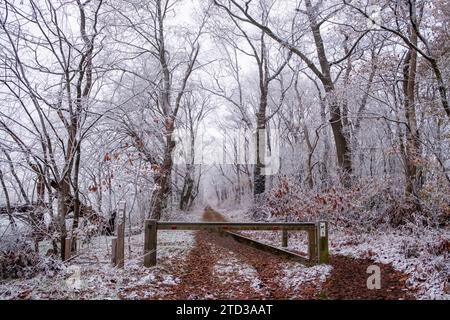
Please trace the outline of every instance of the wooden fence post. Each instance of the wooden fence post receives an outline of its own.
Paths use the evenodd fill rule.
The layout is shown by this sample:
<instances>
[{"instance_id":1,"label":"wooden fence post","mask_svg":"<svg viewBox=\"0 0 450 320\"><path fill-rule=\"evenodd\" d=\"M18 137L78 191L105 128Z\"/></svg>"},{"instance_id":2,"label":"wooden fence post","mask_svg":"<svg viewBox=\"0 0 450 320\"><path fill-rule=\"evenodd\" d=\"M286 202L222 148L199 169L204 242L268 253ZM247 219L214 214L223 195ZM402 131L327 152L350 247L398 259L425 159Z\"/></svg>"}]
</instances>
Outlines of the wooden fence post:
<instances>
[{"instance_id":1,"label":"wooden fence post","mask_svg":"<svg viewBox=\"0 0 450 320\"><path fill-rule=\"evenodd\" d=\"M318 259L317 252L317 242L316 227L313 228L315 229L312 229L308 230L308 258L311 264L312 263L317 263Z\"/></svg>"},{"instance_id":2,"label":"wooden fence post","mask_svg":"<svg viewBox=\"0 0 450 320\"><path fill-rule=\"evenodd\" d=\"M282 247L288 247L288 231L283 229L282 232Z\"/></svg>"},{"instance_id":3,"label":"wooden fence post","mask_svg":"<svg viewBox=\"0 0 450 320\"><path fill-rule=\"evenodd\" d=\"M318 234L318 246L317 246L319 251L318 258L318 262L321 263L329 263L329 258L328 237L328 223L325 221L319 221L317 225L317 229L316 233Z\"/></svg>"},{"instance_id":4,"label":"wooden fence post","mask_svg":"<svg viewBox=\"0 0 450 320\"><path fill-rule=\"evenodd\" d=\"M111 262L113 266L116 266L117 264L117 238L113 238L112 241L112 249Z\"/></svg>"},{"instance_id":5,"label":"wooden fence post","mask_svg":"<svg viewBox=\"0 0 450 320\"><path fill-rule=\"evenodd\" d=\"M157 262L157 220L151 219L145 221L145 228L144 235L145 233L144 246L144 267L150 267L155 266Z\"/></svg>"},{"instance_id":6,"label":"wooden fence post","mask_svg":"<svg viewBox=\"0 0 450 320\"><path fill-rule=\"evenodd\" d=\"M71 256L72 243L72 239L70 238L66 238L64 244L64 261L68 260Z\"/></svg>"},{"instance_id":7,"label":"wooden fence post","mask_svg":"<svg viewBox=\"0 0 450 320\"><path fill-rule=\"evenodd\" d=\"M116 266L120 268L124 268L124 256L125 242L124 244L125 238L125 232L126 210L126 205L125 201L120 203L119 214L120 222L118 226L117 232L116 253Z\"/></svg>"}]
</instances>

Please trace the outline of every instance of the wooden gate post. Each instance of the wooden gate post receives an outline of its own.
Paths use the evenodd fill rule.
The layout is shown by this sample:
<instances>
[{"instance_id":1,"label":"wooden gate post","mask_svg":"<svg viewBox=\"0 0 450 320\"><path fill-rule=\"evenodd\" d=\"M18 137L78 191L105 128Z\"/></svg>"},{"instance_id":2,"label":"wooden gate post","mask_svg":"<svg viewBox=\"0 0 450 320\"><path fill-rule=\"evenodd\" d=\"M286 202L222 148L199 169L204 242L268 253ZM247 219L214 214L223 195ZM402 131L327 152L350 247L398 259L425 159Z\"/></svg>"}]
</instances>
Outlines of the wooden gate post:
<instances>
[{"instance_id":1,"label":"wooden gate post","mask_svg":"<svg viewBox=\"0 0 450 320\"><path fill-rule=\"evenodd\" d=\"M145 229L144 234L145 234L144 245L144 267L150 267L155 266L157 262L157 220L151 219L145 221L145 226L144 224Z\"/></svg>"},{"instance_id":2,"label":"wooden gate post","mask_svg":"<svg viewBox=\"0 0 450 320\"><path fill-rule=\"evenodd\" d=\"M122 201L119 205L119 214L120 222L118 226L117 232L116 253L116 266L120 268L124 268L124 263L125 235L126 207L126 203Z\"/></svg>"},{"instance_id":3,"label":"wooden gate post","mask_svg":"<svg viewBox=\"0 0 450 320\"><path fill-rule=\"evenodd\" d=\"M325 221L319 221L317 224L317 230L316 232L318 236L318 247L317 245L319 252L318 257L319 263L329 263L329 258L328 237L328 223Z\"/></svg>"},{"instance_id":4,"label":"wooden gate post","mask_svg":"<svg viewBox=\"0 0 450 320\"><path fill-rule=\"evenodd\" d=\"M308 231L308 256L309 262L315 264L318 262L317 243L317 236L316 227L313 228L309 230Z\"/></svg>"},{"instance_id":5,"label":"wooden gate post","mask_svg":"<svg viewBox=\"0 0 450 320\"><path fill-rule=\"evenodd\" d=\"M111 262L114 267L117 265L117 238L113 238L112 241L112 249Z\"/></svg>"},{"instance_id":6,"label":"wooden gate post","mask_svg":"<svg viewBox=\"0 0 450 320\"><path fill-rule=\"evenodd\" d=\"M282 247L288 247L288 231L284 229L282 231Z\"/></svg>"},{"instance_id":7,"label":"wooden gate post","mask_svg":"<svg viewBox=\"0 0 450 320\"><path fill-rule=\"evenodd\" d=\"M65 238L64 247L64 261L68 260L71 256L72 243L72 239L68 237L69 238Z\"/></svg>"}]
</instances>

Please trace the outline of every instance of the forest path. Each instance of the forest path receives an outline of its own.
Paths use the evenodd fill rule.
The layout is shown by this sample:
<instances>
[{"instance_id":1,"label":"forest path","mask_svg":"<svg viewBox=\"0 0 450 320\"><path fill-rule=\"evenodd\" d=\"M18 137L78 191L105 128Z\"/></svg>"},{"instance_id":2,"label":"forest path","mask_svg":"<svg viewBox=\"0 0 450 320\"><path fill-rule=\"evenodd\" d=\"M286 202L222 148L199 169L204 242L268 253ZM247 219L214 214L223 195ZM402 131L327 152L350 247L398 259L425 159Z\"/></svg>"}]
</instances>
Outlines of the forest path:
<instances>
[{"instance_id":1,"label":"forest path","mask_svg":"<svg viewBox=\"0 0 450 320\"><path fill-rule=\"evenodd\" d=\"M0 283L0 299L189 299L331 299L414 299L412 292L407 290L405 285L408 275L394 270L390 265L373 262L369 259L357 259L341 255L332 255L330 265L308 267L236 241L230 237L206 231L162 231L159 235L158 265L153 268L145 268L142 264L142 233L128 238L127 248L133 249L126 253L125 269L112 268L110 261L111 238L99 237L76 257L68 262L66 270L48 277L39 276L29 279L16 280ZM381 290L367 290L368 265L377 265L381 271ZM203 212L203 218L208 221L224 221L225 217L209 208ZM262 231L253 233L251 237L267 243L279 243L279 237L275 240ZM302 248L302 239L293 237L290 241L294 247Z\"/></svg>"},{"instance_id":2,"label":"forest path","mask_svg":"<svg viewBox=\"0 0 450 320\"><path fill-rule=\"evenodd\" d=\"M180 284L172 289L172 294L164 298L181 299L202 299L206 298L223 299L293 299L308 298L306 294L307 290L303 293L295 292L279 281L278 272L288 260L238 242L227 236L212 232L204 231L198 231L195 237L195 244L188 257L183 268L184 272L180 275ZM203 214L203 221L226 221L222 215L210 208L206 208Z\"/></svg>"},{"instance_id":3,"label":"forest path","mask_svg":"<svg viewBox=\"0 0 450 320\"><path fill-rule=\"evenodd\" d=\"M171 294L164 297L171 299L322 299L414 299L408 292L405 283L408 277L404 274L393 269L392 266L373 262L369 259L356 259L340 255L332 255L330 264L333 268L325 283L306 282L296 288L285 284L280 276L280 271L286 268L288 260L238 242L227 236L212 232L204 231L198 231L195 237L194 247L180 270L184 270L180 276L180 283L173 288ZM369 265L376 265L380 267L381 273L381 288L374 290L367 289L367 278L371 275L366 272ZM202 216L204 221L227 221L221 214L207 206Z\"/></svg>"}]
</instances>

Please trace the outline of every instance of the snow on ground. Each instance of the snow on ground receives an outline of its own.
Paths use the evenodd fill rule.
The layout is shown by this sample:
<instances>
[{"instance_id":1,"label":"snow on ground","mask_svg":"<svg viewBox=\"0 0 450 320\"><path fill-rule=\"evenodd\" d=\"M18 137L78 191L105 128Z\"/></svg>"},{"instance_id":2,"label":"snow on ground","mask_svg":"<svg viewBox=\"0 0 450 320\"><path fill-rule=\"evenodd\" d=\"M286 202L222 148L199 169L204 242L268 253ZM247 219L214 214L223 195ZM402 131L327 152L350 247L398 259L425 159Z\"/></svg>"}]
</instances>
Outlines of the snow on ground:
<instances>
[{"instance_id":1,"label":"snow on ground","mask_svg":"<svg viewBox=\"0 0 450 320\"><path fill-rule=\"evenodd\" d=\"M239 222L252 221L252 217L248 214L249 210L249 205L243 205L239 207L236 207L218 208L217 211L221 214L230 222Z\"/></svg>"},{"instance_id":2,"label":"snow on ground","mask_svg":"<svg viewBox=\"0 0 450 320\"><path fill-rule=\"evenodd\" d=\"M311 267L307 267L298 263L289 262L291 263L286 263L280 273L279 281L281 281L287 289L292 289L295 291L300 291L304 288L306 284L313 284L314 292L319 292L323 283L324 283L332 270L332 266L328 265L318 265Z\"/></svg>"},{"instance_id":3,"label":"snow on ground","mask_svg":"<svg viewBox=\"0 0 450 320\"><path fill-rule=\"evenodd\" d=\"M343 230L337 230L330 225L329 241L331 254L340 254L357 258L369 258L378 263L390 264L397 270L405 273L409 276L407 284L410 289L415 290L417 299L450 299L450 252L444 248L442 252L436 252L438 244L450 240L450 229L428 229L409 235L407 231L391 230L376 232L368 234L353 233ZM281 245L281 232L267 231L243 231L242 234L265 243L277 246ZM307 238L305 233L299 232L289 232L288 250L307 253ZM248 219L245 207L235 212L226 210L220 211L231 221L244 221ZM307 282L308 275L301 272L303 267L299 266L298 283ZM296 274L295 267L287 267L287 275ZM331 270L322 270L328 275ZM313 268L305 268L314 273ZM295 278L292 283L296 282Z\"/></svg>"},{"instance_id":4,"label":"snow on ground","mask_svg":"<svg viewBox=\"0 0 450 320\"><path fill-rule=\"evenodd\" d=\"M219 259L214 266L213 270L213 274L221 281L225 284L229 284L237 280L240 282L243 280L246 282L250 283L251 288L258 292L261 291L261 281L258 276L257 270L250 265L243 262L239 260L234 257L235 253L233 251L229 251L226 259Z\"/></svg>"},{"instance_id":5,"label":"snow on ground","mask_svg":"<svg viewBox=\"0 0 450 320\"><path fill-rule=\"evenodd\" d=\"M164 213L162 217L161 216L161 221L175 221L182 222L180 221L189 222L195 222L202 221L203 211L204 213L204 208L200 207L198 207L188 211L173 211Z\"/></svg>"},{"instance_id":6,"label":"snow on ground","mask_svg":"<svg viewBox=\"0 0 450 320\"><path fill-rule=\"evenodd\" d=\"M311 267L307 267L299 263L291 262L286 262L283 267L279 272L277 281L279 281L284 285L286 289L290 289L298 292L303 291L306 284L313 284L312 287L318 293L322 285L326 280L332 270L332 266L328 265L320 265ZM281 231L241 231L240 234L259 241L275 246L281 246ZM286 249L307 255L308 250L307 233L303 232L289 232L289 237L288 246ZM247 213L248 209L244 208L236 210L228 210L220 209L220 213L227 218L228 221L232 221L241 222L251 220Z\"/></svg>"},{"instance_id":7,"label":"snow on ground","mask_svg":"<svg viewBox=\"0 0 450 320\"><path fill-rule=\"evenodd\" d=\"M373 259L376 263L390 264L397 270L409 275L407 283L409 289L416 290L416 298L421 299L450 299L450 255L448 251L440 254L436 254L436 245L446 240L450 241L450 232L438 231L431 229L425 231L420 234L406 235L399 231L382 232L367 234L360 234L337 231L331 228L329 236L330 254L340 254L357 258L366 258ZM281 232L267 231L244 231L242 234L265 243L277 246L281 246ZM307 253L307 238L305 233L299 232L289 233L288 250L304 253ZM299 278L307 282L308 275L300 273ZM308 272L313 268L305 268Z\"/></svg>"},{"instance_id":8,"label":"snow on ground","mask_svg":"<svg viewBox=\"0 0 450 320\"><path fill-rule=\"evenodd\" d=\"M31 279L9 280L0 282L0 299L121 299L140 299L151 298L156 295L162 296L166 293L170 293L170 288L177 284L179 280L176 275L182 265L181 261L186 258L194 243L194 232L188 231L159 231L158 236L158 250L157 254L158 266L146 269L143 265L143 234L125 238L125 266L123 270L112 267L110 263L111 245L111 237L95 237L89 247L80 248L81 255L68 262L62 271L53 276L41 274Z\"/></svg>"},{"instance_id":9,"label":"snow on ground","mask_svg":"<svg viewBox=\"0 0 450 320\"><path fill-rule=\"evenodd\" d=\"M298 292L304 291L307 287L316 292L320 292L321 287L329 275L332 269L332 265L320 265L309 267L303 265L299 263L291 262L286 262L283 267L279 272L278 280L288 289ZM241 234L256 240L275 246L281 247L281 231L242 231ZM307 256L308 249L307 234L303 232L289 232L288 250L303 254Z\"/></svg>"},{"instance_id":10,"label":"snow on ground","mask_svg":"<svg viewBox=\"0 0 450 320\"><path fill-rule=\"evenodd\" d=\"M351 234L340 231L334 231L330 229L329 241L331 254L340 254L360 258L369 258L379 263L390 264L397 270L406 273L409 277L407 283L408 287L413 290L417 290L416 295L417 299L450 299L450 292L448 288L450 277L450 253L445 251L440 254L436 250L436 245L446 240L450 240L450 232L447 230L435 230L429 229L413 235L408 235L399 231L385 232L381 232L370 234Z\"/></svg>"},{"instance_id":11,"label":"snow on ground","mask_svg":"<svg viewBox=\"0 0 450 320\"><path fill-rule=\"evenodd\" d=\"M30 279L24 279L0 281L0 299L142 299L169 294L172 287L179 283L180 268L193 246L195 231L171 231L158 231L158 266L151 268L142 267L143 235L126 236L125 245L125 270L116 269L110 265L111 237L95 237L89 246L81 247L79 256L62 266L62 271L42 274ZM357 258L369 258L378 263L392 264L395 269L405 273L409 276L407 284L410 289L415 290L418 299L450 299L450 254L447 248L439 249L439 244L450 240L450 230L440 230L426 229L418 233L411 234L399 231L387 231L368 234L352 233L347 230L338 230L330 226L330 254L340 254ZM330 273L333 267L322 265L308 268L298 263L287 262L279 273L279 281L289 289L299 290L303 286L313 283L318 289ZM230 252L228 259L219 259L214 268L213 274L225 282L238 278L244 278L257 292L260 282L257 272L252 266L240 261ZM242 233L255 239L277 246L281 245L281 232L269 231L246 231ZM308 252L306 234L301 232L290 232L288 249L304 253ZM163 218L164 220L193 221L201 221L202 209L185 214L176 213ZM240 210L221 211L229 221L246 221L245 207Z\"/></svg>"}]
</instances>

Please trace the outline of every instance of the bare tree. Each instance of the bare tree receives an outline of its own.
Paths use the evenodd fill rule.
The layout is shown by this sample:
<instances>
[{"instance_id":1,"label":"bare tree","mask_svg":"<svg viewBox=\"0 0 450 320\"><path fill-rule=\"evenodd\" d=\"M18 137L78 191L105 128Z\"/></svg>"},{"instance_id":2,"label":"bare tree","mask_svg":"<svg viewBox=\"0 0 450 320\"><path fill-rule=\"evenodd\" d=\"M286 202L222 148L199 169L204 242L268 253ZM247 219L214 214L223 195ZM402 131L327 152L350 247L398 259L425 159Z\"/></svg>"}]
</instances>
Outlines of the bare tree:
<instances>
[{"instance_id":1,"label":"bare tree","mask_svg":"<svg viewBox=\"0 0 450 320\"><path fill-rule=\"evenodd\" d=\"M5 79L3 83L22 108L41 147L41 154L34 151L29 142L20 138L21 134L3 122L3 128L14 141L23 151L29 160L30 167L38 176L38 192L41 206L45 184L50 196L52 188L56 189L58 197L58 227L60 235L61 256L64 257L64 243L67 235L66 224L66 216L72 206L74 213L74 231L77 227L80 210L78 182L82 138L90 127L83 128L88 118L89 98L93 85L93 58L95 54L95 40L99 34L97 23L103 1L99 0L95 3L76 1L75 7L78 11L80 20L79 33L82 43L77 43L77 39L69 39L63 17L66 13L63 8L70 10L75 8L70 4L58 8L48 0L43 3L30 1L26 8L4 1L4 15L0 20L8 50L12 58L4 61L13 79ZM34 83L32 72L38 73L55 82L48 87L44 84ZM52 67L43 66L39 55L31 53L45 51L55 63ZM28 22L36 26L36 35L29 30L22 30L19 24ZM65 131L59 130L55 125L55 121L59 121ZM30 65L27 60L27 54L32 56L34 64ZM38 121L31 114L33 109L37 112ZM24 103L25 99L31 102L31 107ZM65 160L61 163L59 159L60 155ZM87 9L91 17L87 18ZM47 94L49 88L53 89Z\"/></svg>"},{"instance_id":2,"label":"bare tree","mask_svg":"<svg viewBox=\"0 0 450 320\"><path fill-rule=\"evenodd\" d=\"M433 49L428 36L424 35L420 28L422 17L418 19L417 15L417 11L424 11L425 7L423 1L407 0L385 5L379 4L379 8L390 10L391 15L395 23L393 26L375 21L373 17L366 11L362 8L368 6L358 6L347 0L343 0L343 3L350 7L375 24L380 30L387 31L395 35L404 42L407 46L425 59L429 64L434 74L437 84L440 96L440 102L448 118L450 118L450 108L448 100L448 96L447 87L444 81L439 63L440 56ZM409 12L403 20L400 12ZM411 37L411 32L415 32L415 36ZM405 28L400 27L404 24L408 25ZM425 47L421 48L420 43Z\"/></svg>"},{"instance_id":3,"label":"bare tree","mask_svg":"<svg viewBox=\"0 0 450 320\"><path fill-rule=\"evenodd\" d=\"M282 57L281 61L277 64L270 49L272 45L266 38L266 34L260 30L257 35L253 35L245 27L240 20L235 18L229 11L226 11L234 26L230 29L226 28L219 28L217 22L214 26L217 36L233 48L234 55L228 55L231 64L235 64L234 74L239 87L240 87L239 68L237 60L237 53L251 57L255 62L257 68L259 93L258 106L255 110L256 125L255 126L255 162L253 176L254 185L253 190L255 196L264 193L266 181L264 172L265 166L265 158L268 146L268 140L267 125L269 120L272 115L268 114L270 89L271 84L282 72L291 58L292 53L290 50L283 58L283 47L279 48L278 51ZM267 25L270 8L265 3L261 3L259 15L263 25ZM234 101L233 105L238 106L243 116L249 122L247 111L241 108L244 108L241 94L238 101ZM287 89L282 88L281 93L282 98ZM239 38L242 38L244 43L240 43Z\"/></svg>"},{"instance_id":4,"label":"bare tree","mask_svg":"<svg viewBox=\"0 0 450 320\"><path fill-rule=\"evenodd\" d=\"M287 37L277 34L272 27L259 20L252 14L251 5L251 1L241 2L233 0L223 1L218 1L214 0L214 3L236 19L246 22L258 28L270 37L282 45L290 50L303 61L320 81L327 95L328 104L330 111L330 123L332 128L336 149L338 163L344 174L344 183L349 186L350 182L349 177L352 171L351 157L349 145L344 133L343 120L341 113L341 105L335 94L335 82L332 76L331 67L345 61L353 52L359 42L368 31L363 32L355 41L348 53L335 61L331 61L328 56L325 47L325 43L321 33L321 27L328 17L318 21L320 2L314 6L310 0L305 0L305 9L297 8L293 8L307 17L315 46L317 58L319 63L318 65L297 46L298 40L294 37L293 41L287 40L293 38L294 31ZM292 24L294 26L297 15L295 15ZM332 14L337 11L333 10Z\"/></svg>"},{"instance_id":5,"label":"bare tree","mask_svg":"<svg viewBox=\"0 0 450 320\"><path fill-rule=\"evenodd\" d=\"M182 174L183 179L180 197L179 207L182 211L191 208L196 197L198 197L200 180L202 175L202 168L201 164L196 164L201 159L196 159L196 154L197 156L200 150L196 150L197 138L200 133L199 131L199 127L202 122L212 110L209 96L202 97L191 92L187 94L183 97L183 101L182 114L180 118L178 128L180 133L188 140L186 145L187 149L184 154L186 163L185 170Z\"/></svg>"},{"instance_id":6,"label":"bare tree","mask_svg":"<svg viewBox=\"0 0 450 320\"><path fill-rule=\"evenodd\" d=\"M130 16L126 12L119 9L121 3L113 4L116 11L125 25L127 32L138 38L139 43L122 43L148 56L158 65L158 71L151 92L153 108L160 117L163 125L162 141L163 147L160 154L154 152L147 147L144 137L137 132L135 127L130 129L130 134L135 141L135 146L145 154L145 158L152 164L153 169L155 186L151 201L151 208L149 216L159 220L163 209L167 206L168 197L171 191L173 162L172 155L176 143L173 136L176 125L176 121L185 93L190 90L189 84L192 74L197 67L198 57L200 50L199 39L203 31L203 26L206 20L206 15L200 24L197 32L185 31L185 43L187 47L181 59L172 59L176 54L177 47L172 50L167 35L168 29L166 25L169 15L176 9L177 1L163 0L148 0L143 4L127 3L132 10L137 13L135 17Z\"/></svg>"}]
</instances>

